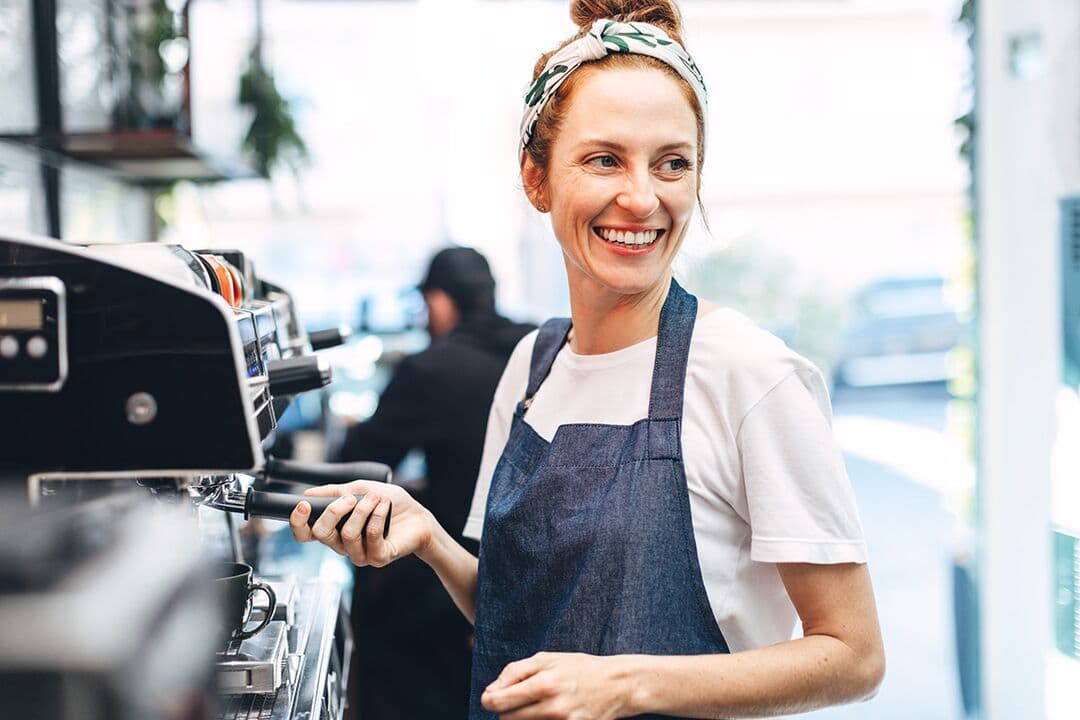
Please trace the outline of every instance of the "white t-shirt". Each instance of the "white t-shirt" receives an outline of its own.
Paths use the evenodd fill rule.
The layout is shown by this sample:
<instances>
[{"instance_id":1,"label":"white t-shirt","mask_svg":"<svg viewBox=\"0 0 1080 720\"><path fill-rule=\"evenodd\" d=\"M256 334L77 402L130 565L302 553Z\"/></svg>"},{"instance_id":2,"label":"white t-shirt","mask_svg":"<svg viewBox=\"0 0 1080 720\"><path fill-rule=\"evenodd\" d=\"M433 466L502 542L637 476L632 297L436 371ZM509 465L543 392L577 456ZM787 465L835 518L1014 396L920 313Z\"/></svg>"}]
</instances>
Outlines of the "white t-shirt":
<instances>
[{"instance_id":1,"label":"white t-shirt","mask_svg":"<svg viewBox=\"0 0 1080 720\"><path fill-rule=\"evenodd\" d=\"M690 345L684 399L682 445L693 526L705 588L716 620L732 652L791 639L797 616L774 564L782 562L831 563L866 562L866 550L852 489L832 433L828 392L818 368L735 310L718 308L699 316ZM655 337L617 351L598 355L578 355L565 344L524 418L549 443L560 425L570 423L631 424L647 416L656 344ZM493 400L475 495L464 535L479 540L492 475L506 443L515 406L524 397L536 333L524 337L512 354Z\"/></svg>"}]
</instances>

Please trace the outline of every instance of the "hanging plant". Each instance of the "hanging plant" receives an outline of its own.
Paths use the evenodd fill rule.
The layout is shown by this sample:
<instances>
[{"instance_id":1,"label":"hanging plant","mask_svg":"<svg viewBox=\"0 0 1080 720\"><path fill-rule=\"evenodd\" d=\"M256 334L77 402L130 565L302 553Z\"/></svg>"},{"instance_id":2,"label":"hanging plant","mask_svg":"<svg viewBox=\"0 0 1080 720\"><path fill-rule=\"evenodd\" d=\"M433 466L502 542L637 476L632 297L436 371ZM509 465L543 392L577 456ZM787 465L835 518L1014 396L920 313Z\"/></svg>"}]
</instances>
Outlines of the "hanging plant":
<instances>
[{"instance_id":1,"label":"hanging plant","mask_svg":"<svg viewBox=\"0 0 1080 720\"><path fill-rule=\"evenodd\" d=\"M127 129L143 129L155 127L186 129L183 113L183 80L181 73L187 61L187 41L178 4L164 0L126 0L113 4L109 20L116 35L113 45L113 70L123 90L123 96L118 98L114 111L114 122L117 127Z\"/></svg>"},{"instance_id":2,"label":"hanging plant","mask_svg":"<svg viewBox=\"0 0 1080 720\"><path fill-rule=\"evenodd\" d=\"M963 140L960 150L961 158L973 168L975 148L976 116L974 101L966 113L955 120L955 124L963 134ZM976 44L976 0L964 0L957 21L958 25L962 28L966 35L967 44L972 58L972 73L974 73L974 58L977 51ZM969 81L973 84L974 80Z\"/></svg>"},{"instance_id":3,"label":"hanging plant","mask_svg":"<svg viewBox=\"0 0 1080 720\"><path fill-rule=\"evenodd\" d=\"M257 47L251 53L248 69L240 79L239 100L241 105L250 107L253 111L252 121L243 141L243 149L252 155L257 170L262 177L269 178L272 171L284 161L295 173L302 162L308 160L308 151L305 143L298 133L289 103L279 92L272 74L266 70L259 58L260 54Z\"/></svg>"}]
</instances>

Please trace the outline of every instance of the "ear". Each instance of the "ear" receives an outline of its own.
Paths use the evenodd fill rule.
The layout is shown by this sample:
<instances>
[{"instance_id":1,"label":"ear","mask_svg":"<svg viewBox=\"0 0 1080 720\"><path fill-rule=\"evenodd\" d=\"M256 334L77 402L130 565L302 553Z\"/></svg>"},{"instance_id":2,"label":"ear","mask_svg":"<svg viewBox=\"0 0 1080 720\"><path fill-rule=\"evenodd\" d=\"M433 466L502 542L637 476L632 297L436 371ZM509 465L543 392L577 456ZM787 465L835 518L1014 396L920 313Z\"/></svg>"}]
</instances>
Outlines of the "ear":
<instances>
[{"instance_id":1,"label":"ear","mask_svg":"<svg viewBox=\"0 0 1080 720\"><path fill-rule=\"evenodd\" d=\"M550 207L546 197L546 192L543 186L542 173L540 168L536 166L529 153L522 151L521 176L526 194L531 204L538 209Z\"/></svg>"}]
</instances>

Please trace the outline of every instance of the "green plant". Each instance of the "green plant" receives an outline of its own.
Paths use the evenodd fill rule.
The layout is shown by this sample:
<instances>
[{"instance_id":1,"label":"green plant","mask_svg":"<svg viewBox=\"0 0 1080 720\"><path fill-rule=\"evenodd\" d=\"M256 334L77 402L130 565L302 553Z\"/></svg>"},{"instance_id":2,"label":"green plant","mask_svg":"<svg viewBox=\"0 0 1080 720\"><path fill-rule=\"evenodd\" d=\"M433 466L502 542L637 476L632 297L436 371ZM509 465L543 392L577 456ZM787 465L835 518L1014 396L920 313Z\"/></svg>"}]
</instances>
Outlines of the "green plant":
<instances>
[{"instance_id":1,"label":"green plant","mask_svg":"<svg viewBox=\"0 0 1080 720\"><path fill-rule=\"evenodd\" d=\"M156 85L160 84L165 78L167 71L160 49L164 43L177 39L180 35L175 14L163 0L159 0L150 4L147 10L147 17L141 22L137 21L135 15L131 15L131 30L137 61L133 74L138 79Z\"/></svg>"},{"instance_id":2,"label":"green plant","mask_svg":"<svg viewBox=\"0 0 1080 720\"><path fill-rule=\"evenodd\" d=\"M963 132L964 139L960 149L960 153L963 159L971 165L974 161L976 122L976 115L974 101L966 113L955 120L955 125ZM976 0L964 0L956 23L962 28L967 35L967 43L972 57L974 58L976 50L975 44L976 38L975 30L976 18ZM971 67L974 73L974 62Z\"/></svg>"},{"instance_id":3,"label":"green plant","mask_svg":"<svg viewBox=\"0 0 1080 720\"><path fill-rule=\"evenodd\" d=\"M183 37L180 17L162 0L149 0L142 2L129 1L118 4L113 12L122 13L122 26L126 32L126 42L122 42L113 49L118 55L117 62L126 64L127 78L126 96L116 107L116 121L121 127L140 128L166 123L171 124L176 121L175 111L164 107L152 98L160 95L169 71L161 52L164 46Z\"/></svg>"},{"instance_id":4,"label":"green plant","mask_svg":"<svg viewBox=\"0 0 1080 720\"><path fill-rule=\"evenodd\" d=\"M243 148L252 154L257 170L262 177L269 177L274 168L284 161L295 172L301 162L308 159L308 151L306 145L298 133L289 102L282 96L271 73L265 69L259 57L259 50L257 46L251 53L248 68L240 80L239 104L249 106L254 111L252 121L243 141Z\"/></svg>"}]
</instances>

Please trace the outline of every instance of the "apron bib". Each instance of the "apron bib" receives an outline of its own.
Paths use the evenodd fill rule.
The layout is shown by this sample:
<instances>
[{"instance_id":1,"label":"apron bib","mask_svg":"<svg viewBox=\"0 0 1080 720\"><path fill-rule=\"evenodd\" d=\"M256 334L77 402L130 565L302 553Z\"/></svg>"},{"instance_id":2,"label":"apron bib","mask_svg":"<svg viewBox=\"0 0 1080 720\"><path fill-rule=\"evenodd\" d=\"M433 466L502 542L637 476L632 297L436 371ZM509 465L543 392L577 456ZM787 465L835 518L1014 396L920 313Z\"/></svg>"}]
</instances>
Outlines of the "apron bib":
<instances>
[{"instance_id":1,"label":"apron bib","mask_svg":"<svg viewBox=\"0 0 1080 720\"><path fill-rule=\"evenodd\" d=\"M495 718L480 707L480 695L508 664L541 651L586 653L597 655L632 654L676 655L725 653L729 650L708 601L698 560L681 451L681 425L687 358L697 310L697 301L673 280L660 316L648 417L631 425L571 424L560 426L549 444L523 418L568 336L569 319L550 320L541 327L533 352L526 398L517 405L506 446L491 481L480 547L470 710L470 720Z\"/></svg>"}]
</instances>

